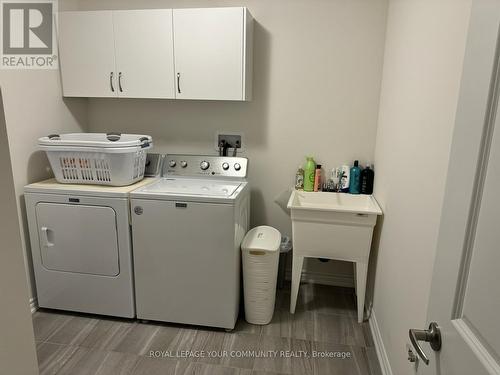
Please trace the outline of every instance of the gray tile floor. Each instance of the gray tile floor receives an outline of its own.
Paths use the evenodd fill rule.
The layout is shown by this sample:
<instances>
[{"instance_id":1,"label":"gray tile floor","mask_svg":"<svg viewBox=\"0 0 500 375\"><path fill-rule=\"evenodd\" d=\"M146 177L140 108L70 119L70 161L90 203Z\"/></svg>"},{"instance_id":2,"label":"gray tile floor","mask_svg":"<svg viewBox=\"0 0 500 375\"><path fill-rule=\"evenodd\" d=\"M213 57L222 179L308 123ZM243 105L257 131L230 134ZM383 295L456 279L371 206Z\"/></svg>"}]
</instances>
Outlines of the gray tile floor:
<instances>
[{"instance_id":1,"label":"gray tile floor","mask_svg":"<svg viewBox=\"0 0 500 375\"><path fill-rule=\"evenodd\" d=\"M278 292L275 314L271 323L265 326L250 325L240 318L233 332L199 327L151 322L146 324L137 321L55 311L42 309L36 312L33 319L36 339L40 374L68 374L129 375L133 374L164 375L264 375L289 374L312 375L332 374L345 375L381 375L368 323L358 324L356 320L355 297L352 289L304 284L300 288L296 314L292 315L288 312L290 293L288 287ZM252 353L263 351L287 351L288 355L244 356L245 351ZM197 357L190 357L187 353L202 353ZM331 357L313 357L314 353ZM156 356L151 356L151 351L159 351Z\"/></svg>"}]
</instances>

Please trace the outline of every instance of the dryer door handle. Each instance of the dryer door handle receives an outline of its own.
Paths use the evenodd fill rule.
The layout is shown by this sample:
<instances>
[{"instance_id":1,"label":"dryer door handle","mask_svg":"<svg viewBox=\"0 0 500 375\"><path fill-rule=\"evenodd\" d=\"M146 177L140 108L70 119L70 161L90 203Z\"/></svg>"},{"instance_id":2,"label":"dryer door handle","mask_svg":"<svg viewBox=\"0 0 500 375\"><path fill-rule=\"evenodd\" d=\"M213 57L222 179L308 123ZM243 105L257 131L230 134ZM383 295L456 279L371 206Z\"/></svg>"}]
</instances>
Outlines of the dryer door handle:
<instances>
[{"instance_id":1,"label":"dryer door handle","mask_svg":"<svg viewBox=\"0 0 500 375\"><path fill-rule=\"evenodd\" d=\"M53 239L53 231L49 229L46 227L41 227L42 236L43 246L48 248L54 246Z\"/></svg>"}]
</instances>

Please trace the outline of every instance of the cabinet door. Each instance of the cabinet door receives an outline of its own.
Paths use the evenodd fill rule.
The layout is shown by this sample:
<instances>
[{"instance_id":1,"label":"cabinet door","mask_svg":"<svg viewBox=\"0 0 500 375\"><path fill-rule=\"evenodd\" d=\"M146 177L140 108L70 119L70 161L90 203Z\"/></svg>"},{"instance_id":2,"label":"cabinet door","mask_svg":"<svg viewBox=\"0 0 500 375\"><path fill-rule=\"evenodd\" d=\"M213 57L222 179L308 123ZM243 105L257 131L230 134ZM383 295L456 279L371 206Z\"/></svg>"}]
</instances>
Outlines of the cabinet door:
<instances>
[{"instance_id":1,"label":"cabinet door","mask_svg":"<svg viewBox=\"0 0 500 375\"><path fill-rule=\"evenodd\" d=\"M113 21L115 41L116 66L118 94L119 97L148 98L174 98L173 38L172 29L172 9L159 9L157 10L147 10L113 11Z\"/></svg>"},{"instance_id":2,"label":"cabinet door","mask_svg":"<svg viewBox=\"0 0 500 375\"><path fill-rule=\"evenodd\" d=\"M64 96L90 97L117 97L116 82L113 28L111 11L93 11L91 12L60 12L59 17L59 49L62 83Z\"/></svg>"},{"instance_id":3,"label":"cabinet door","mask_svg":"<svg viewBox=\"0 0 500 375\"><path fill-rule=\"evenodd\" d=\"M243 100L244 57L244 26L245 8L211 8L207 9L173 9L174 33L174 55L176 75L176 98L181 99L236 100Z\"/></svg>"}]
</instances>

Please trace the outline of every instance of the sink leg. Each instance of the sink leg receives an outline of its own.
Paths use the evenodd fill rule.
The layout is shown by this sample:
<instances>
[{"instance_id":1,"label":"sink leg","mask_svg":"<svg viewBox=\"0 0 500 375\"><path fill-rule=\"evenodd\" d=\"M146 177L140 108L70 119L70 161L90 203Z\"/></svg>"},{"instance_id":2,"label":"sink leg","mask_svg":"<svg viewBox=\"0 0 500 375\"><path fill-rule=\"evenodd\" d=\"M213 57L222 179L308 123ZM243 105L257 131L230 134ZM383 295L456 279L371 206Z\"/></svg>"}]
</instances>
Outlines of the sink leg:
<instances>
[{"instance_id":1,"label":"sink leg","mask_svg":"<svg viewBox=\"0 0 500 375\"><path fill-rule=\"evenodd\" d=\"M364 310L365 296L368 264L356 262L356 281L357 299L357 303L358 323L362 323L364 318Z\"/></svg>"},{"instance_id":2,"label":"sink leg","mask_svg":"<svg viewBox=\"0 0 500 375\"><path fill-rule=\"evenodd\" d=\"M292 277L291 291L290 308L290 313L294 313L295 311L298 293L300 283L304 257L293 254Z\"/></svg>"}]
</instances>

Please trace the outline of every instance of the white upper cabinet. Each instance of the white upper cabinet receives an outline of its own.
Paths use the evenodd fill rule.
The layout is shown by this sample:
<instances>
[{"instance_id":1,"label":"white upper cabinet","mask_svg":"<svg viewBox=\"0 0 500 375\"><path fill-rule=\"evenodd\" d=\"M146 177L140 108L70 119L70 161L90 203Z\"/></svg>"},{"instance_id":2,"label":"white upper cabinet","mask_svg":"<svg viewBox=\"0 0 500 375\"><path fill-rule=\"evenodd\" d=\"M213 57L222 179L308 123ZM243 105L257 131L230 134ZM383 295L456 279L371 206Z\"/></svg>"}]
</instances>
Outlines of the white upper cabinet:
<instances>
[{"instance_id":1,"label":"white upper cabinet","mask_svg":"<svg viewBox=\"0 0 500 375\"><path fill-rule=\"evenodd\" d=\"M163 10L147 10L113 11L113 22L115 41L116 70L119 97L144 98L174 98L174 75L173 52L172 17L172 9Z\"/></svg>"},{"instance_id":2,"label":"white upper cabinet","mask_svg":"<svg viewBox=\"0 0 500 375\"><path fill-rule=\"evenodd\" d=\"M59 19L59 44L63 90L64 96L103 97L157 98L174 98L173 44L172 23L172 10L100 11L94 12L61 12Z\"/></svg>"},{"instance_id":3,"label":"white upper cabinet","mask_svg":"<svg viewBox=\"0 0 500 375\"><path fill-rule=\"evenodd\" d=\"M173 9L176 83L176 98L185 99L234 100L250 100L250 87L246 87L247 78L251 78L251 64L247 67L247 57L251 57L251 39L252 29L246 27L247 21L251 17L245 8L232 8Z\"/></svg>"},{"instance_id":4,"label":"white upper cabinet","mask_svg":"<svg viewBox=\"0 0 500 375\"><path fill-rule=\"evenodd\" d=\"M60 12L59 17L59 49L63 96L96 97L161 98L216 100L251 100L253 19L245 7L233 8L181 9L177 10L165 9L110 11Z\"/></svg>"},{"instance_id":5,"label":"white upper cabinet","mask_svg":"<svg viewBox=\"0 0 500 375\"><path fill-rule=\"evenodd\" d=\"M62 82L64 96L105 97L115 97L117 93L113 86L115 66L114 41L113 34L112 11L99 11L97 12L64 12L59 15L59 51Z\"/></svg>"}]
</instances>

